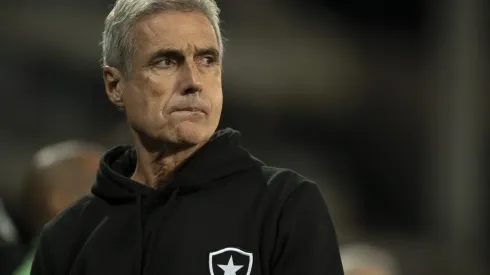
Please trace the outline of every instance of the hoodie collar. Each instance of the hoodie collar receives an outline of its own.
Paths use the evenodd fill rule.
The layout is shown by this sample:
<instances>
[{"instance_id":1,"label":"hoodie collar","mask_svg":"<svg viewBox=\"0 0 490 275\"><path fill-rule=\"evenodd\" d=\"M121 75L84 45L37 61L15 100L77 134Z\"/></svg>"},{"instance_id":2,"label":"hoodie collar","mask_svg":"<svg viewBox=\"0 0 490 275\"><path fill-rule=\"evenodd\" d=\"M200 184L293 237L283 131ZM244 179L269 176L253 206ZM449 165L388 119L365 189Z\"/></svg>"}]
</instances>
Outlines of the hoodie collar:
<instances>
[{"instance_id":1,"label":"hoodie collar","mask_svg":"<svg viewBox=\"0 0 490 275\"><path fill-rule=\"evenodd\" d=\"M233 129L227 128L227 129L215 132L207 144L197 151L188 159L175 171L171 181L165 185L165 189L178 189L179 194L191 193L212 185L211 183L218 179L240 171L263 165L263 163L251 156L240 144L241 134ZM134 147L128 146L120 146L112 149L104 155L101 161L96 182L91 191L94 195L112 203L123 203L128 200L135 200L137 196L146 197L160 191L131 180L130 178L135 169L137 159Z\"/></svg>"}]
</instances>

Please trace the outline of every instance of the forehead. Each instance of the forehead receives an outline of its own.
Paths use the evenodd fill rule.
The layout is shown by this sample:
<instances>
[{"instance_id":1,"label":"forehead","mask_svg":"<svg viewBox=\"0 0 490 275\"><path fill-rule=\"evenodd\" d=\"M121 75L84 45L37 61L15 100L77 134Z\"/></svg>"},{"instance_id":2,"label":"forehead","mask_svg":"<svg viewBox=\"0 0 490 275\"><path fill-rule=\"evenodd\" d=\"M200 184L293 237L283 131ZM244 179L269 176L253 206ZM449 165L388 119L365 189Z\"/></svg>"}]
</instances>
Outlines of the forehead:
<instances>
[{"instance_id":1,"label":"forehead","mask_svg":"<svg viewBox=\"0 0 490 275\"><path fill-rule=\"evenodd\" d=\"M206 48L213 47L218 48L217 38L213 28L206 16L201 13L193 11L166 11L143 17L135 26L133 30L134 34L137 51L149 52L164 48L173 48L182 49L191 47Z\"/></svg>"}]
</instances>

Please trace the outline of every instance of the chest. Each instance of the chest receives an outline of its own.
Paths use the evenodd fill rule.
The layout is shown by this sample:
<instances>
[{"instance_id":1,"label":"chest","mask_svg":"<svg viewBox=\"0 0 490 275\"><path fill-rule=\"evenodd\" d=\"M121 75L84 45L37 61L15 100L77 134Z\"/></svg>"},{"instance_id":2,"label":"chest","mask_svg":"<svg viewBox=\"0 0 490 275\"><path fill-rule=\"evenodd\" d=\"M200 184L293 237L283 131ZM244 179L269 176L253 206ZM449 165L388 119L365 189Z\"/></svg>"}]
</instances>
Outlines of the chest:
<instances>
[{"instance_id":1,"label":"chest","mask_svg":"<svg viewBox=\"0 0 490 275\"><path fill-rule=\"evenodd\" d=\"M149 217L143 227L143 255L144 274L155 274L153 270L169 269L170 274L183 274L242 275L259 274L261 247L260 243L262 222L258 216L251 213L249 207L215 207L211 206L194 208L183 203L168 210L167 214L157 211Z\"/></svg>"},{"instance_id":2,"label":"chest","mask_svg":"<svg viewBox=\"0 0 490 275\"><path fill-rule=\"evenodd\" d=\"M268 267L268 255L273 242L271 232L269 217L260 211L261 205L230 200L223 200L214 203L194 201L190 203L184 199L173 204L159 206L144 215L144 219L138 222L140 209L122 209L106 216L85 241L83 246L79 249L71 270L70 275L95 274L132 274L147 275L168 274L177 275L181 274L242 275L266 275Z\"/></svg>"}]
</instances>

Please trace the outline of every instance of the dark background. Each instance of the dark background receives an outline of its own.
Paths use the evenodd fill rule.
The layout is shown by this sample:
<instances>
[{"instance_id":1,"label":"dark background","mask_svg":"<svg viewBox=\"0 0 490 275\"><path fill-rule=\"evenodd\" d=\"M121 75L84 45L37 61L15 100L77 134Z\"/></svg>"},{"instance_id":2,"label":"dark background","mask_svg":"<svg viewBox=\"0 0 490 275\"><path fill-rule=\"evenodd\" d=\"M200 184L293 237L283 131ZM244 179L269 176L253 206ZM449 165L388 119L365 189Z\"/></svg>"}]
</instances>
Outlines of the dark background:
<instances>
[{"instance_id":1,"label":"dark background","mask_svg":"<svg viewBox=\"0 0 490 275\"><path fill-rule=\"evenodd\" d=\"M267 164L292 168L322 184L342 243L369 242L384 247L396 257L405 274L484 274L489 230L487 154L488 150L488 48L489 13L485 1L359 0L251 0L245 1L221 0L224 35L227 39L223 76L225 104L221 124L242 131L246 146ZM13 210L18 203L18 183L32 154L45 145L68 139L82 139L99 142L109 147L129 141L122 115L109 103L104 94L100 66L100 42L104 19L112 0L22 0L3 0L0 4L0 111L0 172L2 176L0 194Z\"/></svg>"}]
</instances>

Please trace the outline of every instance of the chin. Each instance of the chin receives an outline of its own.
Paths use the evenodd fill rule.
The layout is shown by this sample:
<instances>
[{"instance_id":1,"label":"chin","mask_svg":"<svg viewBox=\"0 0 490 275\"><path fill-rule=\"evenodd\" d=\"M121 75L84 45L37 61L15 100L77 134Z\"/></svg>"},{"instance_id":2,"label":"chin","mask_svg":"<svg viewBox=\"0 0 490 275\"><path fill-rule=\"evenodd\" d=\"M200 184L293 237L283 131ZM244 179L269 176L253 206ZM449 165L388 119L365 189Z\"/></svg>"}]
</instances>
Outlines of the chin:
<instances>
[{"instance_id":1,"label":"chin","mask_svg":"<svg viewBox=\"0 0 490 275\"><path fill-rule=\"evenodd\" d=\"M200 124L189 121L183 121L176 126L173 132L174 137L177 144L190 145L190 146L199 144L207 141L212 136L216 129L216 127L211 127L207 125Z\"/></svg>"}]
</instances>

